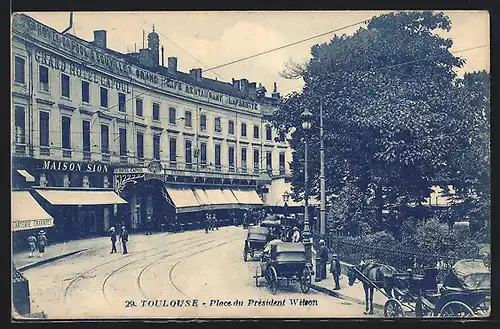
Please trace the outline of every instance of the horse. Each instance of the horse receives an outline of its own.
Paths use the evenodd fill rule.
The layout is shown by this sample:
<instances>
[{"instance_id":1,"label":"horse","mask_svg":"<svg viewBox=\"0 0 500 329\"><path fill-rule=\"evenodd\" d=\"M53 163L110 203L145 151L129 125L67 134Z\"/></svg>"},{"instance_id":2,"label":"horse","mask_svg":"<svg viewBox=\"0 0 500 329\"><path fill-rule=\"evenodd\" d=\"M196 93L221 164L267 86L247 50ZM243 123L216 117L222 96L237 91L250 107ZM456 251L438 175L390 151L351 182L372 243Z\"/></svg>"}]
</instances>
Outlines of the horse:
<instances>
[{"instance_id":1,"label":"horse","mask_svg":"<svg viewBox=\"0 0 500 329\"><path fill-rule=\"evenodd\" d=\"M392 296L392 278L394 273L398 273L394 267L387 265L378 263L375 261L369 261L367 262L363 262L353 267L365 276L369 280L379 288L384 290L388 296ZM373 300L374 286L365 280L358 277L359 275L350 267L347 274L349 287L350 285L351 287L358 278L363 284L365 295L365 310L364 314L373 314Z\"/></svg>"}]
</instances>

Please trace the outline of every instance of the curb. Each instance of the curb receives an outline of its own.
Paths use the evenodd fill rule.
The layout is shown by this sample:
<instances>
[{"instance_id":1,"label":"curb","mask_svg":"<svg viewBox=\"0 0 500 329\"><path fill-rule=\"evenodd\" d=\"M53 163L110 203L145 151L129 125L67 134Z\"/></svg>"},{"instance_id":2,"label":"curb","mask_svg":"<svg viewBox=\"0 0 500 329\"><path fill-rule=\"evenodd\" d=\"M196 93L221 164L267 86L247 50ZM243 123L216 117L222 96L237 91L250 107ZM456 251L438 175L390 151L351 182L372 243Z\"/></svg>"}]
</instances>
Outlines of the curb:
<instances>
[{"instance_id":1,"label":"curb","mask_svg":"<svg viewBox=\"0 0 500 329\"><path fill-rule=\"evenodd\" d=\"M347 296L330 289L319 286L313 283L312 282L311 287L311 288L315 290L333 297L336 298L358 304L364 305L364 300L359 300L359 299ZM384 310L384 305L379 304L374 301L373 304L374 308L381 309L379 310Z\"/></svg>"},{"instance_id":2,"label":"curb","mask_svg":"<svg viewBox=\"0 0 500 329\"><path fill-rule=\"evenodd\" d=\"M40 261L31 263L17 268L18 270L22 272L29 269L46 264L63 258L71 256L76 254L91 249L89 248L85 248L87 249L83 249L64 254L60 255L54 257L41 260Z\"/></svg>"}]
</instances>

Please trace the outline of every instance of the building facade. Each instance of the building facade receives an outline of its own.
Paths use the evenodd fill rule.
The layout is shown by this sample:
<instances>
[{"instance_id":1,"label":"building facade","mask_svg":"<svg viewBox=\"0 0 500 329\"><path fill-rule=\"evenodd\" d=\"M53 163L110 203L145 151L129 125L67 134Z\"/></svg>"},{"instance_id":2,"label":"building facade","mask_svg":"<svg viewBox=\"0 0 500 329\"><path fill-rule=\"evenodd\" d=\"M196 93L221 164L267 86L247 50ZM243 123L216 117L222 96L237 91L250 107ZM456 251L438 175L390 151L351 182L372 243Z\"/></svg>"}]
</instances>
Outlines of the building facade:
<instances>
[{"instance_id":1,"label":"building facade","mask_svg":"<svg viewBox=\"0 0 500 329\"><path fill-rule=\"evenodd\" d=\"M53 216L56 228L64 228L64 232L103 233L112 225L124 224L135 230L152 223L163 226L190 225L199 220L206 211L217 212L227 220L234 215L230 210L263 205L271 193L272 180L283 179L290 174L291 151L284 134L277 133L268 120L281 98L275 87L271 97L266 96L265 88L244 78L227 83L203 77L201 68L195 68L186 73L177 70L177 58L170 56L164 66L164 48L160 46L158 33L152 31L148 37L148 47L136 53L122 54L107 48L107 32L102 30L94 31L94 40L89 42L68 34L63 34L23 14L15 14L12 25L12 148L14 188L26 188L24 172L34 178L29 187L37 200Z\"/></svg>"}]
</instances>

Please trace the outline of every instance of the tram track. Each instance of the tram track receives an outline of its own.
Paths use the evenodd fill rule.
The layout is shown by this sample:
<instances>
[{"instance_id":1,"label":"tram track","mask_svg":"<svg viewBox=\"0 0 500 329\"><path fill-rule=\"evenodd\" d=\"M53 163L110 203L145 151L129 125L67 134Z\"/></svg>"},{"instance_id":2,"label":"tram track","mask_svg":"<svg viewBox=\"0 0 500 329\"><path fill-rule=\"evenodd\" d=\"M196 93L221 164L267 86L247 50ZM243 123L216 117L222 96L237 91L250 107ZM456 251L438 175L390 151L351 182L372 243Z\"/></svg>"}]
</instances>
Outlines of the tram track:
<instances>
[{"instance_id":1,"label":"tram track","mask_svg":"<svg viewBox=\"0 0 500 329\"><path fill-rule=\"evenodd\" d=\"M63 300L66 304L68 295L72 287L89 273L103 266L116 262L122 261L124 258L117 258L119 259L114 259L100 264L93 267L91 269L87 270L73 278L66 287L64 291ZM134 256L147 253L161 248L165 248L165 244L157 247L134 253ZM181 239L171 242L170 245L176 244L185 241L189 241L202 238L198 236L188 239Z\"/></svg>"}]
</instances>

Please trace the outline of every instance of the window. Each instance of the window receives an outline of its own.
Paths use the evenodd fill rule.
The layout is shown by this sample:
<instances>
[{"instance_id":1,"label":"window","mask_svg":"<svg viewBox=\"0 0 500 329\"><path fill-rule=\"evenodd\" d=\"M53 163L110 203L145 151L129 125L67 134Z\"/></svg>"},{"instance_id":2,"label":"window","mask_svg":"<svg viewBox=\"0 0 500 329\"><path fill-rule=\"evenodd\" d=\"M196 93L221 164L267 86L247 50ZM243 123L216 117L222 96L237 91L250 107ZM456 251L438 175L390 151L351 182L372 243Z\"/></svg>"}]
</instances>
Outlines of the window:
<instances>
[{"instance_id":1,"label":"window","mask_svg":"<svg viewBox=\"0 0 500 329\"><path fill-rule=\"evenodd\" d=\"M230 171L234 171L235 162L235 158L234 155L235 151L233 146L229 146L228 149L228 155L229 169Z\"/></svg>"},{"instance_id":2,"label":"window","mask_svg":"<svg viewBox=\"0 0 500 329\"><path fill-rule=\"evenodd\" d=\"M242 148L241 151L241 167L245 169L247 168L247 150L246 148Z\"/></svg>"},{"instance_id":3,"label":"window","mask_svg":"<svg viewBox=\"0 0 500 329\"><path fill-rule=\"evenodd\" d=\"M219 144L215 144L215 152L214 157L215 155L214 161L216 169L220 170L221 168L221 145Z\"/></svg>"},{"instance_id":4,"label":"window","mask_svg":"<svg viewBox=\"0 0 500 329\"><path fill-rule=\"evenodd\" d=\"M69 76L65 74L61 74L61 94L63 97L70 98L70 78Z\"/></svg>"},{"instance_id":5,"label":"window","mask_svg":"<svg viewBox=\"0 0 500 329\"><path fill-rule=\"evenodd\" d=\"M186 140L185 143L185 155L187 169L192 167L192 143L190 140Z\"/></svg>"},{"instance_id":6,"label":"window","mask_svg":"<svg viewBox=\"0 0 500 329\"><path fill-rule=\"evenodd\" d=\"M286 138L285 132L281 131L279 134L279 139L277 139L281 142L285 142L285 136Z\"/></svg>"},{"instance_id":7,"label":"window","mask_svg":"<svg viewBox=\"0 0 500 329\"><path fill-rule=\"evenodd\" d=\"M67 150L71 149L71 118L63 115L62 120L62 130L61 128L62 136L62 148Z\"/></svg>"},{"instance_id":8,"label":"window","mask_svg":"<svg viewBox=\"0 0 500 329\"><path fill-rule=\"evenodd\" d=\"M15 139L16 143L23 144L25 144L25 107L23 106L15 106Z\"/></svg>"},{"instance_id":9,"label":"window","mask_svg":"<svg viewBox=\"0 0 500 329\"><path fill-rule=\"evenodd\" d=\"M86 103L89 103L90 93L90 91L89 86L90 88L89 82L85 81L82 81L82 101Z\"/></svg>"},{"instance_id":10,"label":"window","mask_svg":"<svg viewBox=\"0 0 500 329\"><path fill-rule=\"evenodd\" d=\"M228 134L233 135L234 135L234 122L233 120L229 120L228 123Z\"/></svg>"},{"instance_id":11,"label":"window","mask_svg":"<svg viewBox=\"0 0 500 329\"><path fill-rule=\"evenodd\" d=\"M221 122L221 118L219 117L215 117L214 122L214 131L219 133L222 132Z\"/></svg>"},{"instance_id":12,"label":"window","mask_svg":"<svg viewBox=\"0 0 500 329\"><path fill-rule=\"evenodd\" d=\"M206 142L201 142L200 145L200 161L202 165L206 165L207 161L207 146Z\"/></svg>"},{"instance_id":13,"label":"window","mask_svg":"<svg viewBox=\"0 0 500 329\"><path fill-rule=\"evenodd\" d=\"M169 142L170 162L171 163L176 163L176 139L174 138L170 138Z\"/></svg>"},{"instance_id":14,"label":"window","mask_svg":"<svg viewBox=\"0 0 500 329\"><path fill-rule=\"evenodd\" d=\"M141 132L137 132L137 157L140 159L144 159L144 134Z\"/></svg>"},{"instance_id":15,"label":"window","mask_svg":"<svg viewBox=\"0 0 500 329\"><path fill-rule=\"evenodd\" d=\"M254 125L253 132L253 138L258 139L259 137L259 127L258 125Z\"/></svg>"},{"instance_id":16,"label":"window","mask_svg":"<svg viewBox=\"0 0 500 329\"><path fill-rule=\"evenodd\" d=\"M202 131L206 131L207 123L206 115L204 114L203 113L200 117L200 130Z\"/></svg>"},{"instance_id":17,"label":"window","mask_svg":"<svg viewBox=\"0 0 500 329\"><path fill-rule=\"evenodd\" d=\"M40 112L39 116L40 136L40 146L48 147L49 145L49 113L47 112Z\"/></svg>"},{"instance_id":18,"label":"window","mask_svg":"<svg viewBox=\"0 0 500 329\"><path fill-rule=\"evenodd\" d=\"M126 112L126 95L123 93L118 93L118 108L119 112Z\"/></svg>"},{"instance_id":19,"label":"window","mask_svg":"<svg viewBox=\"0 0 500 329\"><path fill-rule=\"evenodd\" d=\"M49 91L49 71L47 67L40 65L39 68L39 82L40 90L47 91Z\"/></svg>"},{"instance_id":20,"label":"window","mask_svg":"<svg viewBox=\"0 0 500 329\"><path fill-rule=\"evenodd\" d=\"M100 87L100 106L106 108L108 107L108 89L106 88Z\"/></svg>"},{"instance_id":21,"label":"window","mask_svg":"<svg viewBox=\"0 0 500 329\"><path fill-rule=\"evenodd\" d=\"M140 117L144 116L143 115L143 99L137 98L136 101L136 115Z\"/></svg>"},{"instance_id":22,"label":"window","mask_svg":"<svg viewBox=\"0 0 500 329\"><path fill-rule=\"evenodd\" d=\"M153 116L153 120L158 121L160 121L160 104L156 103L153 103L153 110L152 108Z\"/></svg>"},{"instance_id":23,"label":"window","mask_svg":"<svg viewBox=\"0 0 500 329\"><path fill-rule=\"evenodd\" d=\"M14 78L16 83L25 84L25 59L21 57L15 56L15 57Z\"/></svg>"},{"instance_id":24,"label":"window","mask_svg":"<svg viewBox=\"0 0 500 329\"><path fill-rule=\"evenodd\" d=\"M109 154L109 127L106 125L102 124L101 127L101 149L102 153Z\"/></svg>"},{"instance_id":25,"label":"window","mask_svg":"<svg viewBox=\"0 0 500 329\"><path fill-rule=\"evenodd\" d=\"M155 160L160 160L160 135L153 135L153 156Z\"/></svg>"},{"instance_id":26,"label":"window","mask_svg":"<svg viewBox=\"0 0 500 329\"><path fill-rule=\"evenodd\" d=\"M185 111L185 127L192 127L192 115L191 111Z\"/></svg>"},{"instance_id":27,"label":"window","mask_svg":"<svg viewBox=\"0 0 500 329\"><path fill-rule=\"evenodd\" d=\"M242 123L241 126L241 135L242 137L246 137L247 135L246 127L246 123Z\"/></svg>"},{"instance_id":28,"label":"window","mask_svg":"<svg viewBox=\"0 0 500 329\"><path fill-rule=\"evenodd\" d=\"M83 143L83 151L86 152L90 152L90 121L84 120L82 121Z\"/></svg>"},{"instance_id":29,"label":"window","mask_svg":"<svg viewBox=\"0 0 500 329\"><path fill-rule=\"evenodd\" d=\"M284 175L285 173L285 152L280 152L279 155L279 167L280 175Z\"/></svg>"},{"instance_id":30,"label":"window","mask_svg":"<svg viewBox=\"0 0 500 329\"><path fill-rule=\"evenodd\" d=\"M174 124L175 126L176 122L176 109L172 107L170 107L169 110L169 122L170 124Z\"/></svg>"},{"instance_id":31,"label":"window","mask_svg":"<svg viewBox=\"0 0 500 329\"><path fill-rule=\"evenodd\" d=\"M124 128L119 128L119 132L120 150L120 156L127 156L127 142L126 129Z\"/></svg>"},{"instance_id":32,"label":"window","mask_svg":"<svg viewBox=\"0 0 500 329\"><path fill-rule=\"evenodd\" d=\"M272 152L270 151L266 151L266 168L268 172L271 171L272 171Z\"/></svg>"},{"instance_id":33,"label":"window","mask_svg":"<svg viewBox=\"0 0 500 329\"><path fill-rule=\"evenodd\" d=\"M253 152L253 156L254 170L257 171L259 170L260 166L260 159L259 150L255 149Z\"/></svg>"},{"instance_id":34,"label":"window","mask_svg":"<svg viewBox=\"0 0 500 329\"><path fill-rule=\"evenodd\" d=\"M271 139L272 141L272 127L270 125L266 125L266 140L270 141Z\"/></svg>"}]
</instances>

